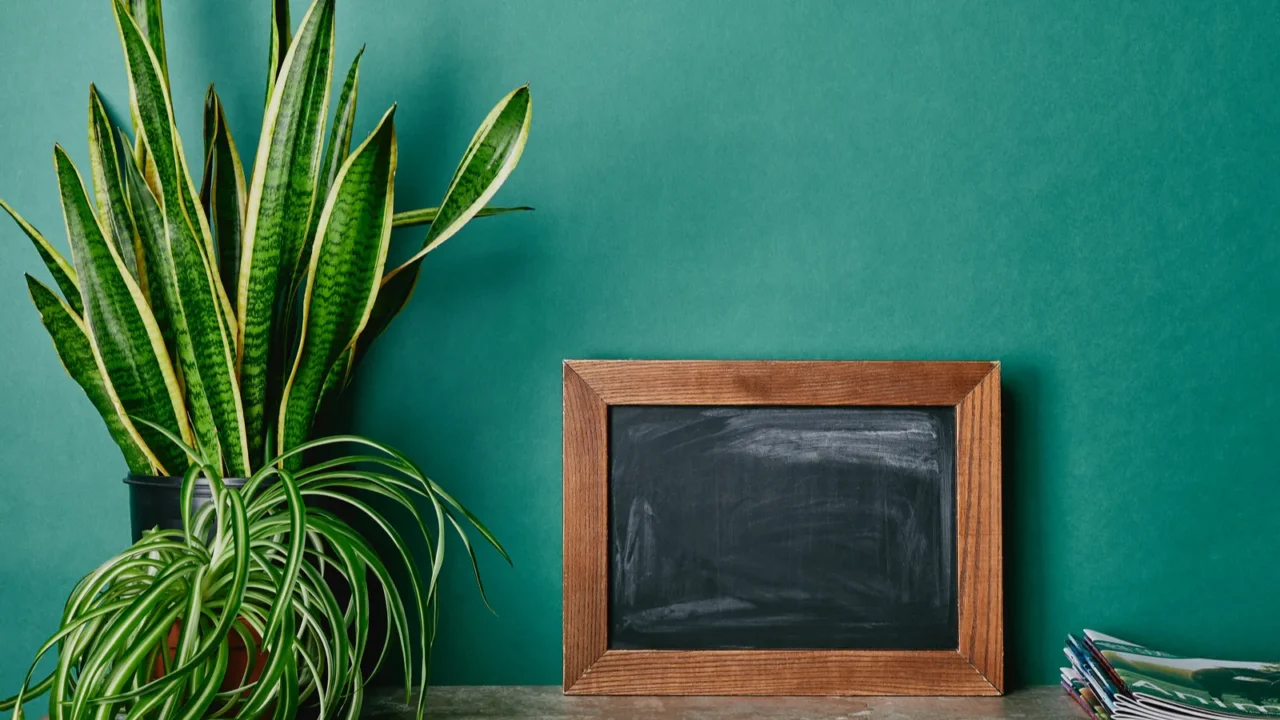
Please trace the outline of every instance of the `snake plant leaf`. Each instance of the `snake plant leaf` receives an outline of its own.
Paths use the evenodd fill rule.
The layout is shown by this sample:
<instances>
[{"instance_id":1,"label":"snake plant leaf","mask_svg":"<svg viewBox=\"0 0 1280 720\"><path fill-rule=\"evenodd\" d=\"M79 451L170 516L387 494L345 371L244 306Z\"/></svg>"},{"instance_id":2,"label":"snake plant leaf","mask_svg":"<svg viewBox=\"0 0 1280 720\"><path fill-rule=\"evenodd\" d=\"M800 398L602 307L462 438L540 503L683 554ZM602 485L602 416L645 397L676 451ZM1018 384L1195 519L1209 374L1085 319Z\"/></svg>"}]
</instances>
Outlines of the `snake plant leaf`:
<instances>
[{"instance_id":1,"label":"snake plant leaf","mask_svg":"<svg viewBox=\"0 0 1280 720\"><path fill-rule=\"evenodd\" d=\"M138 239L138 258L145 268L149 256L154 257L156 252L149 226L143 224L148 219L140 216L145 208L142 204L145 198L138 188L146 189L146 197L155 198L150 186L142 177L136 157L132 161L127 158L121 164L126 199ZM166 275L148 278L148 282L139 283L155 318L166 348L172 359L178 356L177 342L172 315L167 299L173 295L163 285ZM121 141L128 141L121 130Z\"/></svg>"},{"instance_id":2,"label":"snake plant leaf","mask_svg":"<svg viewBox=\"0 0 1280 720\"><path fill-rule=\"evenodd\" d=\"M184 337L188 331L181 307L169 239L166 237L163 211L135 165L131 163L124 167L130 200L143 251L144 262L151 268L150 291L154 300L152 307L160 333L171 358L177 360L185 390L189 416L197 442L208 450L217 450L216 433L209 433L213 421L189 339ZM199 454L202 460L206 459L205 454ZM188 378L188 371L195 374Z\"/></svg>"},{"instance_id":3,"label":"snake plant leaf","mask_svg":"<svg viewBox=\"0 0 1280 720\"><path fill-rule=\"evenodd\" d=\"M171 362L156 322L139 288L111 243L107 242L92 212L82 180L74 165L61 147L55 147L55 159L64 215L85 308L85 324L103 374L114 389L123 410L128 416L147 419L189 439L185 405ZM179 471L187 465L181 452L153 431L138 429L157 459L157 472Z\"/></svg>"},{"instance_id":4,"label":"snake plant leaf","mask_svg":"<svg viewBox=\"0 0 1280 720\"><path fill-rule=\"evenodd\" d=\"M229 329L223 320L216 275L198 240L188 232L185 224L172 222L172 213L165 212L162 199L154 198L135 165L127 170L139 235L143 238L144 256L166 307L178 351L194 433L206 462L218 464L217 458L221 457L229 474L240 476L247 475L250 466L244 416L234 364L235 354Z\"/></svg>"},{"instance_id":5,"label":"snake plant leaf","mask_svg":"<svg viewBox=\"0 0 1280 720\"><path fill-rule=\"evenodd\" d=\"M281 308L289 303L288 290L309 229L320 166L322 130L326 118L334 36L333 0L316 0L308 10L287 53L265 113L249 190L246 222L237 292L239 370L245 407L251 457L260 458L268 430L267 425L278 411L279 387L271 387L271 379L284 370L274 362L284 363L287 338L277 337L288 325Z\"/></svg>"},{"instance_id":6,"label":"snake plant leaf","mask_svg":"<svg viewBox=\"0 0 1280 720\"><path fill-rule=\"evenodd\" d=\"M320 204L325 201L337 175L350 153L358 89L359 64L364 51L363 46L352 62L340 93L332 127L321 165L315 201ZM310 259L310 247L304 245L301 257L290 283L289 298L295 297ZM318 207L311 212L311 225L306 237L315 239L322 208ZM290 331L289 338L297 333Z\"/></svg>"},{"instance_id":7,"label":"snake plant leaf","mask_svg":"<svg viewBox=\"0 0 1280 720\"><path fill-rule=\"evenodd\" d=\"M137 145L148 184L158 198L163 198L162 206L169 214L165 223L179 232L189 233L201 239L208 261L216 255L207 219L199 203L176 127L163 66L144 38L140 29L119 0L113 0L113 8L130 76L130 85L135 108L140 117ZM220 282L215 282L215 290L222 307L219 316L226 334L234 340L236 336L234 317L227 292Z\"/></svg>"},{"instance_id":8,"label":"snake plant leaf","mask_svg":"<svg viewBox=\"0 0 1280 720\"><path fill-rule=\"evenodd\" d=\"M64 257L39 231L21 216L4 200L0 200L0 207L8 214L30 239L67 303L77 316L83 316L83 306L76 272L73 266Z\"/></svg>"},{"instance_id":9,"label":"snake plant leaf","mask_svg":"<svg viewBox=\"0 0 1280 720\"><path fill-rule=\"evenodd\" d=\"M141 30L120 0L113 0L116 20L140 120L138 143L153 161L159 187L155 194L161 199L168 215L166 219L173 224L187 226L185 231L201 240L209 257L214 257L215 251L207 220L198 201L198 195L190 174L177 129L162 65L144 37ZM226 311L231 308L223 292L223 304Z\"/></svg>"},{"instance_id":10,"label":"snake plant leaf","mask_svg":"<svg viewBox=\"0 0 1280 720\"><path fill-rule=\"evenodd\" d=\"M337 406L336 402L350 381L352 368L352 361L355 356L354 347L347 347L329 369L320 389L316 414L317 418L328 417Z\"/></svg>"},{"instance_id":11,"label":"snake plant leaf","mask_svg":"<svg viewBox=\"0 0 1280 720\"><path fill-rule=\"evenodd\" d=\"M190 393L200 446L208 452L218 446L210 444L214 434L226 450L226 465L230 472L248 468L244 412L234 368L235 348L235 323L229 298L212 264L216 255L208 222L197 197L174 120L162 66L132 18L116 0L115 15L141 119L140 143L154 163L160 191L155 196L163 215L165 233L181 305L169 307L177 327L184 323L188 332L176 332L186 382ZM198 366L199 372L195 390L190 372ZM190 341L190 354L180 346ZM207 416L200 407L207 403L210 412Z\"/></svg>"},{"instance_id":12,"label":"snake plant leaf","mask_svg":"<svg viewBox=\"0 0 1280 720\"><path fill-rule=\"evenodd\" d=\"M488 203L518 163L527 140L532 116L531 95L526 85L511 92L494 107L476 132L453 177L420 250L407 261L385 276L369 321L357 344L352 368L360 360L370 344L380 335L407 303L415 286L423 257L455 234Z\"/></svg>"},{"instance_id":13,"label":"snake plant leaf","mask_svg":"<svg viewBox=\"0 0 1280 720\"><path fill-rule=\"evenodd\" d=\"M240 265L240 258L247 193L242 163L226 119L224 107L211 84L206 96L204 123L205 162L200 196L213 234L220 280L224 288L235 288ZM228 298L234 311L236 297L232 295Z\"/></svg>"},{"instance_id":14,"label":"snake plant leaf","mask_svg":"<svg viewBox=\"0 0 1280 720\"><path fill-rule=\"evenodd\" d=\"M518 163L527 141L532 115L531 95L526 85L511 92L494 107L476 132L451 181L436 217L431 226L420 250L400 268L416 264L426 254L454 235L481 210L496 193Z\"/></svg>"},{"instance_id":15,"label":"snake plant leaf","mask_svg":"<svg viewBox=\"0 0 1280 720\"><path fill-rule=\"evenodd\" d=\"M137 430L127 418L121 415L112 388L105 383L97 365L87 332L82 321L69 305L48 288L30 275L25 276L32 301L40 314L42 323L51 337L56 351L64 368L83 390L106 424L112 438L120 448L131 473L144 476L151 472L154 460Z\"/></svg>"},{"instance_id":16,"label":"snake plant leaf","mask_svg":"<svg viewBox=\"0 0 1280 720\"><path fill-rule=\"evenodd\" d=\"M435 207L396 212L393 218L393 227L397 229L422 225L428 225L433 223L438 215L440 209ZM534 208L526 206L516 207L483 207L476 213L475 217L489 217L520 212L532 211Z\"/></svg>"},{"instance_id":17,"label":"snake plant leaf","mask_svg":"<svg viewBox=\"0 0 1280 720\"><path fill-rule=\"evenodd\" d=\"M359 66L364 50L363 46L352 62L339 97L335 120L326 149L322 167L329 171L324 186L326 193L332 186L334 178L349 152L357 100ZM352 354L348 347L329 370L318 392L315 417L326 414L326 402L335 399L346 384L349 376L347 367ZM313 225L319 225L319 212L313 215ZM309 234L315 238L315 226ZM396 227L394 214L392 228ZM341 148L341 152L336 152L334 148Z\"/></svg>"},{"instance_id":18,"label":"snake plant leaf","mask_svg":"<svg viewBox=\"0 0 1280 720\"><path fill-rule=\"evenodd\" d=\"M161 0L128 0L127 10L157 57L165 87L168 87L167 54L164 31ZM136 161L146 169L146 175L150 181L155 179L155 168L153 159L146 155L141 142L141 119L132 82L130 88L130 114L134 132L139 141L134 148Z\"/></svg>"},{"instance_id":19,"label":"snake plant leaf","mask_svg":"<svg viewBox=\"0 0 1280 720\"><path fill-rule=\"evenodd\" d=\"M332 127L321 166L321 189L317 194L317 198L325 198L346 159L350 153L357 102L360 63L364 50L363 46L357 53L351 64L340 92Z\"/></svg>"},{"instance_id":20,"label":"snake plant leaf","mask_svg":"<svg viewBox=\"0 0 1280 720\"><path fill-rule=\"evenodd\" d=\"M279 449L284 452L309 438L323 383L333 365L359 334L371 312L389 246L397 149L392 107L369 137L352 153L339 172L324 207L311 256L302 307L302 330L299 348L282 398L279 425Z\"/></svg>"},{"instance_id":21,"label":"snake plant leaf","mask_svg":"<svg viewBox=\"0 0 1280 720\"><path fill-rule=\"evenodd\" d=\"M355 368L364 358L372 344L386 329L407 304L415 288L421 265L416 263L407 269L395 271L387 274L379 288L377 298L369 320L345 362L346 374L343 383L344 387L351 382Z\"/></svg>"},{"instance_id":22,"label":"snake plant leaf","mask_svg":"<svg viewBox=\"0 0 1280 720\"><path fill-rule=\"evenodd\" d=\"M157 59L165 86L168 87L167 57L161 0L129 0L128 12L142 33Z\"/></svg>"},{"instance_id":23,"label":"snake plant leaf","mask_svg":"<svg viewBox=\"0 0 1280 720\"><path fill-rule=\"evenodd\" d=\"M140 279L144 271L139 267L136 234L126 201L120 173L120 167L116 146L116 135L95 86L90 84L89 124L89 144L91 173L98 214L126 265L136 279Z\"/></svg>"},{"instance_id":24,"label":"snake plant leaf","mask_svg":"<svg viewBox=\"0 0 1280 720\"><path fill-rule=\"evenodd\" d=\"M267 73L266 96L264 103L269 104L279 72L283 65L288 50L291 44L291 29L289 0L272 0L272 11L270 25L269 53Z\"/></svg>"}]
</instances>

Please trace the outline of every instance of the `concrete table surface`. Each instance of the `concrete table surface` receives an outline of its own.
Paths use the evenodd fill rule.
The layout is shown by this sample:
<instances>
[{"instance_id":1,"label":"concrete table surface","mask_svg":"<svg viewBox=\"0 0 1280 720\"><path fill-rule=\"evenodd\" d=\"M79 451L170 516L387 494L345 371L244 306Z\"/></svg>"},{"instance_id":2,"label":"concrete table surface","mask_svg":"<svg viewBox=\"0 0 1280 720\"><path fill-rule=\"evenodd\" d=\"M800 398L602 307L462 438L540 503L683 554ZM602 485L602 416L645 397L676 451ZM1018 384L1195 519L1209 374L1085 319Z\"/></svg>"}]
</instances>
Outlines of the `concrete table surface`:
<instances>
[{"instance_id":1,"label":"concrete table surface","mask_svg":"<svg viewBox=\"0 0 1280 720\"><path fill-rule=\"evenodd\" d=\"M557 686L448 686L429 689L427 718L463 720L815 720L997 720L1007 718L1024 718L1028 720L1081 720L1088 717L1057 685L1020 690L1000 698L758 698L720 697L565 697ZM366 698L363 718L390 720L411 720L415 709L402 703L403 695L381 690Z\"/></svg>"}]
</instances>

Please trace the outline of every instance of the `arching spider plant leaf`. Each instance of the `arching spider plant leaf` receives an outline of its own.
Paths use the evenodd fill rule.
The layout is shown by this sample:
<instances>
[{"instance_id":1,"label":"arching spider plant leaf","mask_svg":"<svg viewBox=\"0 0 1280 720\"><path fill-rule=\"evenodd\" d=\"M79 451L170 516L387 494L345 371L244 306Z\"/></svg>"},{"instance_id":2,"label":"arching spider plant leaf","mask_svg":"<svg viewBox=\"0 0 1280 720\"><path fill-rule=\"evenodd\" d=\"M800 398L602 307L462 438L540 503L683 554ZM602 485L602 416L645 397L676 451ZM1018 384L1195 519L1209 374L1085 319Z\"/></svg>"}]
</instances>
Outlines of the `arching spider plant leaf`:
<instances>
[{"instance_id":1,"label":"arching spider plant leaf","mask_svg":"<svg viewBox=\"0 0 1280 720\"><path fill-rule=\"evenodd\" d=\"M366 648L370 591L379 585L391 619L376 667L395 638L403 659L406 702L418 680L418 716L422 715L430 652L438 620L438 585L448 504L442 494L402 453L355 435L313 440L273 459L238 489L226 486L213 466L193 464L183 479L183 504L192 501L197 483L208 483L213 499L196 512L184 511L184 530L151 533L86 576L70 594L60 627L36 657L58 649L58 666L50 676L36 683L31 671L16 696L0 704L10 708L47 690L50 697L50 720L101 720L164 717L192 720L212 716L260 717L274 706L274 718L292 718L302 703L318 704L321 719L358 717L367 678L361 667ZM369 492L414 514L433 561L431 576L421 574L405 539L378 507L358 497ZM347 505L387 539L410 582L395 579L364 534L315 501ZM372 449L373 453L340 456L308 467L296 476L282 468L286 459L316 448L353 443ZM236 637L262 673L257 679L229 676L229 644ZM408 609L416 615L423 656L415 671L411 651ZM201 456L178 436L154 424L138 421L168 437L197 463ZM425 523L412 498L431 497L437 522Z\"/></svg>"}]
</instances>

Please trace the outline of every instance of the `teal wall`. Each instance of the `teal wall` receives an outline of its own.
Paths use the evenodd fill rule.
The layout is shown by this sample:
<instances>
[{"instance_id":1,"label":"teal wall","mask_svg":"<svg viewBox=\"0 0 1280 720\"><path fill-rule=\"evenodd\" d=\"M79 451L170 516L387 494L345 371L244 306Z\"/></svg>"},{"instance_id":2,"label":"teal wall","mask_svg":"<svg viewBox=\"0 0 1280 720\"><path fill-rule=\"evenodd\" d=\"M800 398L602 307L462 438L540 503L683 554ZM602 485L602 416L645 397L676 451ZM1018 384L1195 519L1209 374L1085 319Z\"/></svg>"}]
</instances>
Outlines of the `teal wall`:
<instances>
[{"instance_id":1,"label":"teal wall","mask_svg":"<svg viewBox=\"0 0 1280 720\"><path fill-rule=\"evenodd\" d=\"M340 58L367 42L359 114L365 130L397 100L401 155L397 206L434 205L474 127L506 90L530 81L537 111L524 161L498 200L537 206L537 213L478 222L431 257L412 305L363 366L352 411L355 428L404 448L485 518L513 551L514 570L483 556L498 618L485 613L457 556L447 571L438 682L553 683L560 679L560 360L567 357L997 359L1005 363L1008 664L1014 682L1054 682L1064 633L1085 625L1182 651L1245 657L1280 656L1277 549L1280 311L1280 5L1269 0L1210 2L648 0L644 2L338 0ZM0 236L0 460L0 688L14 687L75 579L128 539L122 463L89 405L62 371L27 299L20 274L40 261L7 220ZM122 63L107 0L9 3L0 22L0 194L63 243L49 151L56 140L84 160L87 84L96 80L118 112L126 101ZM217 81L243 153L250 156L259 120L266 34L263 2L172 1L167 17L175 99L187 138L196 139L204 84Z\"/></svg>"}]
</instances>

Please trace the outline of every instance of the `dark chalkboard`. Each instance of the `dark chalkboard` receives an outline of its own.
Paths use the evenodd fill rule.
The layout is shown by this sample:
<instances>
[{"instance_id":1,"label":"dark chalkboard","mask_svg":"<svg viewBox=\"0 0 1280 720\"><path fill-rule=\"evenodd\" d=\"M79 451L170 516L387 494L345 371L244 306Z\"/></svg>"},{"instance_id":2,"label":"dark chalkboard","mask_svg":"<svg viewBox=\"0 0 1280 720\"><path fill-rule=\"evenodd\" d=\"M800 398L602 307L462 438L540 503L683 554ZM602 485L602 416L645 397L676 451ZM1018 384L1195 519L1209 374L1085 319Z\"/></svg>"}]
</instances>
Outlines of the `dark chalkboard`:
<instances>
[{"instance_id":1,"label":"dark chalkboard","mask_svg":"<svg viewBox=\"0 0 1280 720\"><path fill-rule=\"evenodd\" d=\"M954 408L613 406L609 411L610 648L619 649L955 649L958 644L955 528Z\"/></svg>"}]
</instances>

